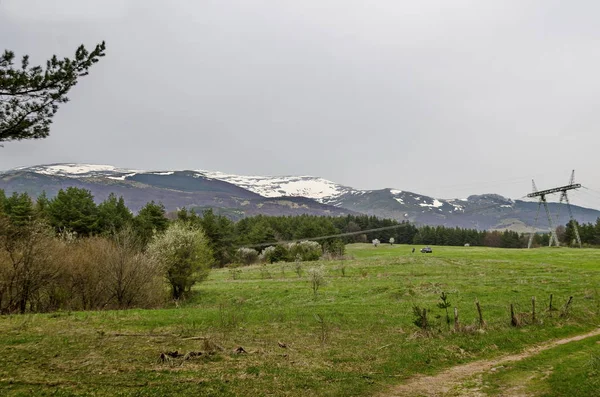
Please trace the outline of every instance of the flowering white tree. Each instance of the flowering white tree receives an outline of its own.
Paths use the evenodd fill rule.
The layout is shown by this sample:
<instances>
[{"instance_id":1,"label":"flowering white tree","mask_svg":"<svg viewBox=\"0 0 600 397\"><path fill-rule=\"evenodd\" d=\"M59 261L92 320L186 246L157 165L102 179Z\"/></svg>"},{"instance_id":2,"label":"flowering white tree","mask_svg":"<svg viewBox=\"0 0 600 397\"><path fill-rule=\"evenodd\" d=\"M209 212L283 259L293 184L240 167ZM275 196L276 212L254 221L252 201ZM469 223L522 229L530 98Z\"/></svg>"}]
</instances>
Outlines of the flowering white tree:
<instances>
[{"instance_id":1,"label":"flowering white tree","mask_svg":"<svg viewBox=\"0 0 600 397\"><path fill-rule=\"evenodd\" d=\"M261 253L260 253L258 258L260 262L270 262L271 257L272 257L275 252L276 248L275 246L269 246L265 248L264 248Z\"/></svg>"},{"instance_id":2,"label":"flowering white tree","mask_svg":"<svg viewBox=\"0 0 600 397\"><path fill-rule=\"evenodd\" d=\"M298 242L292 243L286 245L291 257L295 258L299 257L301 261L312 261L317 260L321 257L322 253L322 249L321 245L317 242L313 241L302 241Z\"/></svg>"},{"instance_id":3,"label":"flowering white tree","mask_svg":"<svg viewBox=\"0 0 600 397\"><path fill-rule=\"evenodd\" d=\"M325 275L325 269L323 265L309 268L307 272L312 289L315 296L317 295L318 289L322 286L326 284Z\"/></svg>"},{"instance_id":4,"label":"flowering white tree","mask_svg":"<svg viewBox=\"0 0 600 397\"><path fill-rule=\"evenodd\" d=\"M174 223L163 233L155 236L148 246L148 253L164 267L167 280L171 285L173 298L178 299L188 292L195 283L202 281L208 277L210 267L214 260L207 238L202 230L179 223Z\"/></svg>"},{"instance_id":5,"label":"flowering white tree","mask_svg":"<svg viewBox=\"0 0 600 397\"><path fill-rule=\"evenodd\" d=\"M243 247L237 250L237 257L240 262L246 265L249 265L254 263L258 260L259 256L259 254L255 249Z\"/></svg>"},{"instance_id":6,"label":"flowering white tree","mask_svg":"<svg viewBox=\"0 0 600 397\"><path fill-rule=\"evenodd\" d=\"M395 240L392 236L389 240L390 245L393 245L395 241Z\"/></svg>"},{"instance_id":7,"label":"flowering white tree","mask_svg":"<svg viewBox=\"0 0 600 397\"><path fill-rule=\"evenodd\" d=\"M372 243L374 247L376 247L380 244L380 240L376 239L372 240Z\"/></svg>"}]
</instances>

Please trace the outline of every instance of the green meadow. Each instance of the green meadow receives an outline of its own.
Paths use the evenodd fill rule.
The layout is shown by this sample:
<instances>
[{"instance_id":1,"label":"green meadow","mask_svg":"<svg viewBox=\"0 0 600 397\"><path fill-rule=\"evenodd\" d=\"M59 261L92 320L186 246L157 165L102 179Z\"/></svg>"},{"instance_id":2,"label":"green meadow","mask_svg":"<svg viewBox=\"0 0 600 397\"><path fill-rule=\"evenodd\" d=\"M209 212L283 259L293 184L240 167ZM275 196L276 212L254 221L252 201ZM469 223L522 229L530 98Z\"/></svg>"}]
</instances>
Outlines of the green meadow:
<instances>
[{"instance_id":1,"label":"green meadow","mask_svg":"<svg viewBox=\"0 0 600 397\"><path fill-rule=\"evenodd\" d=\"M0 395L29 395L160 396L188 394L202 396L354 396L379 395L417 374L433 374L455 365L516 352L542 342L583 333L600 327L600 251L592 249L542 248L529 250L470 247L433 247L433 254L411 253L412 246L355 244L347 246L347 260L260 265L212 270L209 279L196 286L192 297L163 309L56 313L1 316L0 321ZM599 337L554 348L480 379L479 392L496 396L526 378L526 392L535 395L557 395L562 390L579 390L579 396L596 387L600 369ZM324 282L315 292L310 279L311 268L323 266ZM414 306L427 312L427 329L415 325ZM446 310L438 307L442 293L448 294L450 325L446 321ZM518 327L511 326L510 304L522 321ZM475 302L479 301L485 325L480 325ZM531 319L532 297L536 297L536 321ZM453 308L457 307L460 325L455 331ZM551 293L554 310L548 310Z\"/></svg>"}]
</instances>

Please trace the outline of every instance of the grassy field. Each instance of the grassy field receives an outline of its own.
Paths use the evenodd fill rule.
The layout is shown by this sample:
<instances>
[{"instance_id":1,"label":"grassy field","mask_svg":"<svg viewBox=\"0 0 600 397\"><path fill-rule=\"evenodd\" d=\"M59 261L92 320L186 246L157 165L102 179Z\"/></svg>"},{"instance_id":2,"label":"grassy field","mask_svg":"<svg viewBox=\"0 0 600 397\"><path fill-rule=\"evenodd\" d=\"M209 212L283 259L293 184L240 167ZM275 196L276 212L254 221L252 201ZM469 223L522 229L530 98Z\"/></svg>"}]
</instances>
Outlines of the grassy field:
<instances>
[{"instance_id":1,"label":"grassy field","mask_svg":"<svg viewBox=\"0 0 600 397\"><path fill-rule=\"evenodd\" d=\"M373 246L358 244L347 247L351 260L300 264L301 277L294 263L244 267L238 273L227 269L214 270L208 280L197 286L194 297L178 306L165 309L41 314L0 317L0 395L97 395L156 396L184 394L208 396L268 395L304 396L323 395L355 396L376 394L418 373L431 374L457 364L519 351L536 343L592 330L600 325L600 251L589 249L548 248L529 250L513 250L470 247L433 247L433 254L411 253L411 246ZM557 348L482 379L484 392L494 396L521 376L544 366L555 368L548 376L534 378L531 388L541 395L550 395L560 384L568 389L574 378L584 391L594 387L594 359L598 354L597 341L583 341ZM436 307L441 293L446 292L453 308L458 306L461 324L472 326L469 332L453 332L447 328L444 311ZM537 323L515 328L510 326L509 304L515 304L518 312L530 311L532 295L537 298ZM314 294L307 276L308 268L324 265L327 283ZM432 329L426 333L413 324L413 305L428 309ZM197 356L160 361L161 352L202 352ZM486 326L478 330L475 300L480 301ZM572 307L565 316L559 315L569 296L573 296ZM546 311L550 294L558 311ZM246 353L233 352L241 346Z\"/></svg>"}]
</instances>

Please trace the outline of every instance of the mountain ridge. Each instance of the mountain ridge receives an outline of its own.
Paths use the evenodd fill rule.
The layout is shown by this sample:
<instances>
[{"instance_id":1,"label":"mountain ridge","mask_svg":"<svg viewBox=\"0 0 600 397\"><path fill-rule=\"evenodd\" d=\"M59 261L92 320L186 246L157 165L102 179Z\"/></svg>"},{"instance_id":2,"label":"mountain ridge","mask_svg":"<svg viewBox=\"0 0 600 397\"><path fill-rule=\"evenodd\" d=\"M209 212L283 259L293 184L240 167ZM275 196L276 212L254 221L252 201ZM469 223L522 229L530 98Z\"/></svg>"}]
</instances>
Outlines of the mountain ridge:
<instances>
[{"instance_id":1,"label":"mountain ridge","mask_svg":"<svg viewBox=\"0 0 600 397\"><path fill-rule=\"evenodd\" d=\"M534 226L537 203L511 199L494 193L474 194L464 198L443 199L394 188L362 190L347 186L316 176L258 176L238 175L206 170L145 170L121 168L115 166L78 163L57 163L17 168L0 172L0 187L9 193L13 191L25 191L35 196L45 190L51 197L61 188L72 186L82 187L92 191L99 201L112 192L123 196L132 210L136 211L149 200L160 201L171 211L184 206L191 208L213 208L226 211L234 218L258 214L277 215L341 215L359 213L423 224L466 227L480 229L525 229ZM575 218L581 222L594 222L600 215L600 211L572 205ZM555 220L555 224L565 224L568 220L565 210ZM564 205L549 203L552 213L560 213L559 208ZM537 227L543 225L540 218Z\"/></svg>"}]
</instances>

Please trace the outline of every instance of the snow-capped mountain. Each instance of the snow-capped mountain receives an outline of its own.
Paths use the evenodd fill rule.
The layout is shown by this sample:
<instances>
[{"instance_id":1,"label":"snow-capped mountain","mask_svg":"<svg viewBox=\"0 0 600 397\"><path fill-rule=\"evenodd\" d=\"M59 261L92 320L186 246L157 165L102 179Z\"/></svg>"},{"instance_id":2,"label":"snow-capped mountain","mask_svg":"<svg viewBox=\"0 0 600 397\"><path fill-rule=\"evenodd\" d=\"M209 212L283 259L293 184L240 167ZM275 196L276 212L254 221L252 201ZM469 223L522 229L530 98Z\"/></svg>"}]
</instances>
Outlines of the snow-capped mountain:
<instances>
[{"instance_id":1,"label":"snow-capped mountain","mask_svg":"<svg viewBox=\"0 0 600 397\"><path fill-rule=\"evenodd\" d=\"M313 199L319 202L325 203L345 194L356 190L319 177L307 176L250 176L229 174L216 171L200 170L189 171L185 172L194 172L200 177L227 182L250 191L267 198L284 197L304 197ZM39 174L75 178L105 177L115 180L124 180L138 174L171 175L177 171L127 169L108 165L62 163L60 164L39 165L28 167L20 167L4 172L17 171L27 171Z\"/></svg>"},{"instance_id":2,"label":"snow-capped mountain","mask_svg":"<svg viewBox=\"0 0 600 397\"><path fill-rule=\"evenodd\" d=\"M34 197L44 192L51 198L60 190L72 186L90 190L98 202L103 201L111 192L123 197L131 210L137 211L151 200L162 203L169 212L182 207L199 211L212 208L235 219L258 214L273 215L344 215L354 213L353 211L328 205L299 195L285 198L283 194L272 194L266 197L252 191L217 178L207 176L206 172L185 170L181 171L162 170L150 171L135 169L120 168L109 165L79 164L55 164L21 167L0 173L0 188L9 194L16 192L26 192Z\"/></svg>"},{"instance_id":3,"label":"snow-capped mountain","mask_svg":"<svg viewBox=\"0 0 600 397\"><path fill-rule=\"evenodd\" d=\"M34 197L44 191L51 197L60 190L72 185L91 190L98 201L104 200L111 193L122 195L132 210L136 211L150 200L163 202L168 211L183 207L199 209L213 208L234 218L258 214L279 215L311 214L316 215L342 215L352 213L360 213L424 224L467 227L482 229L510 229L524 231L534 224L537 204L503 197L495 194L472 195L466 198L442 199L397 189L359 190L318 177L308 176L243 176L203 170L145 170L121 168L107 165L65 163L22 167L0 173L0 188L9 194L13 192L27 192ZM572 206L573 213L580 222L595 222L600 215L600 211ZM561 218L555 223L564 225L568 220L566 210L558 211L558 203L549 203L552 213L561 213Z\"/></svg>"}]
</instances>

